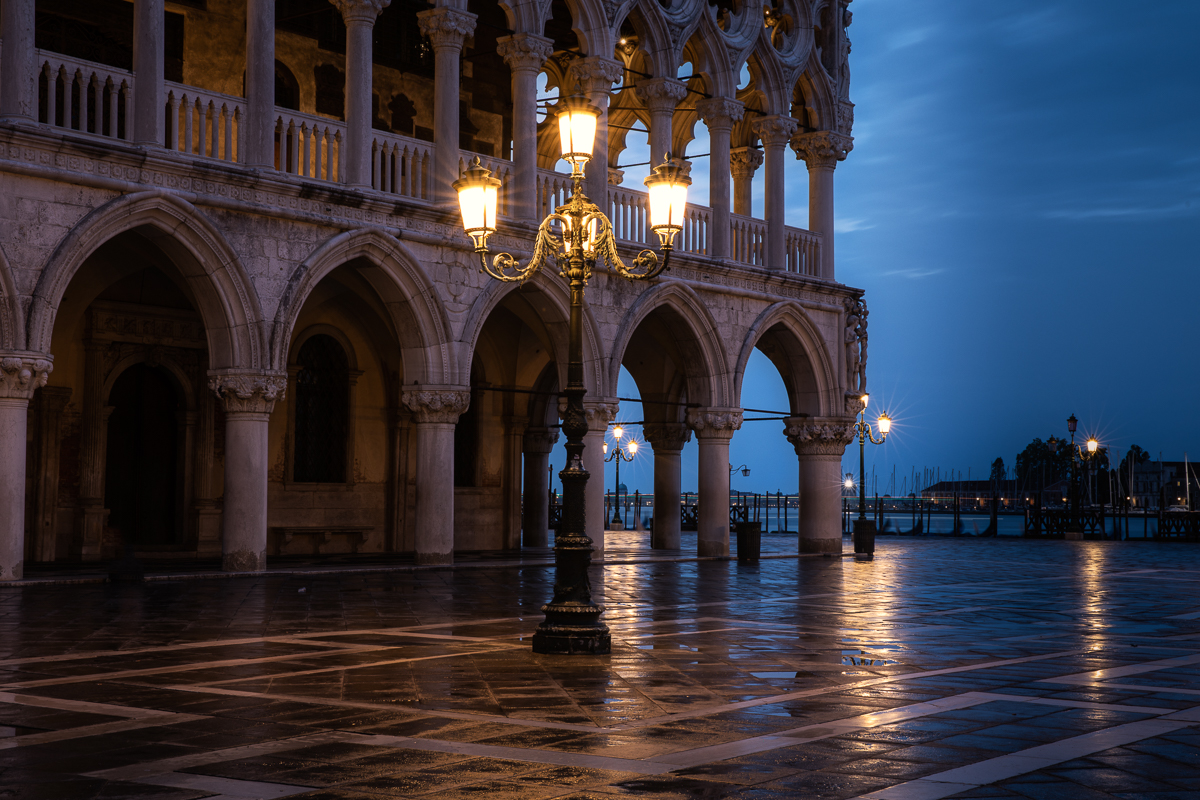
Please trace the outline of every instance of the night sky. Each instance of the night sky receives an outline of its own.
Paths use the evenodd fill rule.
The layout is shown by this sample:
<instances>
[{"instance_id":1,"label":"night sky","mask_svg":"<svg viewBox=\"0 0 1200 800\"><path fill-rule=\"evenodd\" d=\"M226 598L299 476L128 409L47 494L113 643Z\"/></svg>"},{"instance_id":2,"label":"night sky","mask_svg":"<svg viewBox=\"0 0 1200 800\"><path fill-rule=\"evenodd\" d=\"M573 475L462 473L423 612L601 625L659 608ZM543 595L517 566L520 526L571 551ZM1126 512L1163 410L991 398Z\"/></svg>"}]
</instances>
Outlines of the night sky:
<instances>
[{"instance_id":1,"label":"night sky","mask_svg":"<svg viewBox=\"0 0 1200 800\"><path fill-rule=\"evenodd\" d=\"M870 315L868 384L874 413L885 408L897 421L885 446L868 448L866 473L876 472L879 492L911 490L910 471L939 467L984 479L997 455L1012 469L1016 454L1035 437L1066 436L1066 417L1076 414L1081 434L1096 435L1119 459L1133 442L1170 460L1200 457L1200 374L1197 369L1200 217L1200 3L1190 0L1138 5L1101 0L980 2L976 0L853 0L851 97L856 104L855 149L837 169L837 280L865 289ZM751 477L734 476L732 488L747 491L796 491L796 458L778 422L746 423L730 444L732 465L749 464ZM751 364L742 398L744 406L787 409L783 386L761 355ZM789 162L789 224L807 227L807 179L803 162ZM652 489L652 460L645 451L621 472L629 489ZM683 488L695 489L695 442L684 453ZM843 470L857 472L857 445L847 449ZM706 176L699 173L694 200L707 204ZM640 420L640 407L625 402L620 417ZM627 375L619 393L633 397L637 390ZM707 142L699 137L688 150L707 153ZM553 455L555 472L562 464L561 443Z\"/></svg>"}]
</instances>

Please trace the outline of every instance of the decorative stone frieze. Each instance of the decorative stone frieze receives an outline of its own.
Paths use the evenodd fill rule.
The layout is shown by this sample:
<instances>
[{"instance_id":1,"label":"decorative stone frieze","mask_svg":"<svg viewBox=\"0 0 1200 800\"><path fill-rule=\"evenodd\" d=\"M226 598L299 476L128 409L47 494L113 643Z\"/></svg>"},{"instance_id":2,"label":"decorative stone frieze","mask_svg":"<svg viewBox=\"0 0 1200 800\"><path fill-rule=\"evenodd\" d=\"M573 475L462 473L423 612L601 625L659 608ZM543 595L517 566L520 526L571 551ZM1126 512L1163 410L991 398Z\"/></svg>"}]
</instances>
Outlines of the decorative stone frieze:
<instances>
[{"instance_id":1,"label":"decorative stone frieze","mask_svg":"<svg viewBox=\"0 0 1200 800\"><path fill-rule=\"evenodd\" d=\"M570 63L569 72L572 78L579 82L581 89L585 92L607 92L611 90L612 84L620 80L623 74L623 65L615 60L599 56L592 56L576 59Z\"/></svg>"},{"instance_id":2,"label":"decorative stone frieze","mask_svg":"<svg viewBox=\"0 0 1200 800\"><path fill-rule=\"evenodd\" d=\"M331 0L341 14L345 23L349 25L353 23L363 23L373 25L379 14L390 4L391 0Z\"/></svg>"},{"instance_id":3,"label":"decorative stone frieze","mask_svg":"<svg viewBox=\"0 0 1200 800\"><path fill-rule=\"evenodd\" d=\"M497 39L497 52L513 72L528 71L538 72L553 52L553 41L545 37L527 33L520 33Z\"/></svg>"},{"instance_id":4,"label":"decorative stone frieze","mask_svg":"<svg viewBox=\"0 0 1200 800\"><path fill-rule=\"evenodd\" d=\"M798 120L789 116L774 115L770 116L761 116L751 122L751 129L762 141L764 145L769 145L785 143L792 137L798 126Z\"/></svg>"},{"instance_id":5,"label":"decorative stone frieze","mask_svg":"<svg viewBox=\"0 0 1200 800\"><path fill-rule=\"evenodd\" d=\"M440 389L420 388L402 392L401 403L413 412L417 424L439 423L444 424L455 424L470 405L471 394L469 390L459 389Z\"/></svg>"},{"instance_id":6,"label":"decorative stone frieze","mask_svg":"<svg viewBox=\"0 0 1200 800\"><path fill-rule=\"evenodd\" d=\"M854 439L854 420L841 418L786 417L785 421L785 434L798 456L817 455L842 457L846 446Z\"/></svg>"},{"instance_id":7,"label":"decorative stone frieze","mask_svg":"<svg viewBox=\"0 0 1200 800\"><path fill-rule=\"evenodd\" d=\"M477 18L474 14L447 7L443 7L420 12L417 14L420 33L429 38L434 48L447 47L461 48L464 40L474 33Z\"/></svg>"},{"instance_id":8,"label":"decorative stone frieze","mask_svg":"<svg viewBox=\"0 0 1200 800\"><path fill-rule=\"evenodd\" d=\"M692 432L685 423L659 423L657 424L647 424L643 426L643 435L656 452L661 451L677 451L682 450L686 443L691 440Z\"/></svg>"},{"instance_id":9,"label":"decorative stone frieze","mask_svg":"<svg viewBox=\"0 0 1200 800\"><path fill-rule=\"evenodd\" d=\"M652 79L640 81L636 84L635 92L637 96L651 113L663 111L673 111L678 104L687 94L687 85L677 79L666 77Z\"/></svg>"},{"instance_id":10,"label":"decorative stone frieze","mask_svg":"<svg viewBox=\"0 0 1200 800\"><path fill-rule=\"evenodd\" d=\"M287 385L287 375L283 372L231 372L210 373L209 387L221 401L226 413L250 413L269 414L273 409L275 402L284 398Z\"/></svg>"},{"instance_id":11,"label":"decorative stone frieze","mask_svg":"<svg viewBox=\"0 0 1200 800\"><path fill-rule=\"evenodd\" d=\"M736 100L720 97L714 97L698 101L695 105L697 113L709 129L718 128L730 128L732 124L743 118L745 109L744 104Z\"/></svg>"},{"instance_id":12,"label":"decorative stone frieze","mask_svg":"<svg viewBox=\"0 0 1200 800\"><path fill-rule=\"evenodd\" d=\"M16 351L0 351L0 398L30 400L37 389L46 385L49 375L53 370L53 358L46 354Z\"/></svg>"},{"instance_id":13,"label":"decorative stone frieze","mask_svg":"<svg viewBox=\"0 0 1200 800\"><path fill-rule=\"evenodd\" d=\"M719 438L730 439L736 431L740 429L743 421L743 413L741 409L726 409L713 408L709 409L692 409L687 412L687 424L696 434L698 438Z\"/></svg>"},{"instance_id":14,"label":"decorative stone frieze","mask_svg":"<svg viewBox=\"0 0 1200 800\"><path fill-rule=\"evenodd\" d=\"M799 133L792 137L790 143L800 159L804 160L809 168L819 167L834 168L837 162L845 159L853 146L853 138L833 131L818 131L809 133Z\"/></svg>"}]
</instances>

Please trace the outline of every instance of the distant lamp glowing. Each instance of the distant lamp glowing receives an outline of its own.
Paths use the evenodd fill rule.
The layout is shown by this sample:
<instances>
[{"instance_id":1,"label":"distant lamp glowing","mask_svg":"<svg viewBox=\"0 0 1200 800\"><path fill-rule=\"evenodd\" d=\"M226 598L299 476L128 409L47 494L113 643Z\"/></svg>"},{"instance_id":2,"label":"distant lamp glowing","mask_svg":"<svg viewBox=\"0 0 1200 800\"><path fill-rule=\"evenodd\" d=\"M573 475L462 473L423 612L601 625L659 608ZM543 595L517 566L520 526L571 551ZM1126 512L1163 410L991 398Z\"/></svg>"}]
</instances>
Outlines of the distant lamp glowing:
<instances>
[{"instance_id":1,"label":"distant lamp glowing","mask_svg":"<svg viewBox=\"0 0 1200 800\"><path fill-rule=\"evenodd\" d=\"M860 402L862 403L864 409L867 407L869 399L869 394L864 393L860 398Z\"/></svg>"},{"instance_id":2,"label":"distant lamp glowing","mask_svg":"<svg viewBox=\"0 0 1200 800\"><path fill-rule=\"evenodd\" d=\"M604 442L602 445L603 453L606 454L608 453L609 446L607 442Z\"/></svg>"},{"instance_id":3,"label":"distant lamp glowing","mask_svg":"<svg viewBox=\"0 0 1200 800\"><path fill-rule=\"evenodd\" d=\"M1097 452L1098 448L1098 441L1094 438L1089 438L1087 441L1087 447L1089 454L1093 454Z\"/></svg>"},{"instance_id":4,"label":"distant lamp glowing","mask_svg":"<svg viewBox=\"0 0 1200 800\"><path fill-rule=\"evenodd\" d=\"M1076 432L1077 428L1078 420L1073 413L1067 420L1069 432L1073 434Z\"/></svg>"},{"instance_id":5,"label":"distant lamp glowing","mask_svg":"<svg viewBox=\"0 0 1200 800\"><path fill-rule=\"evenodd\" d=\"M885 436L889 433L892 420L884 413L878 418L877 423L880 431L883 436Z\"/></svg>"},{"instance_id":6,"label":"distant lamp glowing","mask_svg":"<svg viewBox=\"0 0 1200 800\"><path fill-rule=\"evenodd\" d=\"M639 446L637 441L630 441L628 445L629 450L631 455L636 455Z\"/></svg>"},{"instance_id":7,"label":"distant lamp glowing","mask_svg":"<svg viewBox=\"0 0 1200 800\"><path fill-rule=\"evenodd\" d=\"M847 473L843 484L846 489L854 489L854 481L851 473Z\"/></svg>"},{"instance_id":8,"label":"distant lamp glowing","mask_svg":"<svg viewBox=\"0 0 1200 800\"><path fill-rule=\"evenodd\" d=\"M659 236L661 245L664 250L671 248L675 235L682 230L686 208L688 188L692 182L681 166L673 161L668 152L664 163L654 168L653 173L643 181L648 188L650 219L650 227Z\"/></svg>"},{"instance_id":9,"label":"distant lamp glowing","mask_svg":"<svg viewBox=\"0 0 1200 800\"><path fill-rule=\"evenodd\" d=\"M564 99L563 104L564 108L558 114L562 158L572 164L573 170L581 168L591 159L600 111L597 107L591 105L582 97L574 96Z\"/></svg>"},{"instance_id":10,"label":"distant lamp glowing","mask_svg":"<svg viewBox=\"0 0 1200 800\"><path fill-rule=\"evenodd\" d=\"M483 167L477 156L460 178L452 184L458 195L461 214L465 231L473 241L476 252L486 251L487 238L496 231L496 224L498 193L501 182L492 176L489 170Z\"/></svg>"},{"instance_id":11,"label":"distant lamp glowing","mask_svg":"<svg viewBox=\"0 0 1200 800\"><path fill-rule=\"evenodd\" d=\"M623 436L624 432L622 426L619 425L614 427L613 431L613 435L615 439L619 442Z\"/></svg>"}]
</instances>

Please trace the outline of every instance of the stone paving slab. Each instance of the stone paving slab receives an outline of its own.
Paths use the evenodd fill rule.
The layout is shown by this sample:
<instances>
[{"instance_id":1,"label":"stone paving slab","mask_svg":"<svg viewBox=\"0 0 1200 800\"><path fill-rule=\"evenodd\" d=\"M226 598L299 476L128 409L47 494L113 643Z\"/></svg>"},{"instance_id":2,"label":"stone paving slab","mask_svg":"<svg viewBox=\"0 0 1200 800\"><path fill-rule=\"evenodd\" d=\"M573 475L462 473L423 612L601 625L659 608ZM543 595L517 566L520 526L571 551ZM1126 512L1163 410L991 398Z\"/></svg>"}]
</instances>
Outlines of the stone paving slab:
<instances>
[{"instance_id":1,"label":"stone paving slab","mask_svg":"<svg viewBox=\"0 0 1200 800\"><path fill-rule=\"evenodd\" d=\"M0 591L0 798L234 797L379 798L393 797L600 798L623 796L777 798L1188 798L1200 798L1200 549L1174 543L881 539L875 560L779 557L751 563L626 555L593 567L592 583L614 637L610 657L533 655L528 645L555 576L543 563L496 561L464 569L270 573L218 581L169 579L138 585L40 584Z\"/></svg>"}]
</instances>

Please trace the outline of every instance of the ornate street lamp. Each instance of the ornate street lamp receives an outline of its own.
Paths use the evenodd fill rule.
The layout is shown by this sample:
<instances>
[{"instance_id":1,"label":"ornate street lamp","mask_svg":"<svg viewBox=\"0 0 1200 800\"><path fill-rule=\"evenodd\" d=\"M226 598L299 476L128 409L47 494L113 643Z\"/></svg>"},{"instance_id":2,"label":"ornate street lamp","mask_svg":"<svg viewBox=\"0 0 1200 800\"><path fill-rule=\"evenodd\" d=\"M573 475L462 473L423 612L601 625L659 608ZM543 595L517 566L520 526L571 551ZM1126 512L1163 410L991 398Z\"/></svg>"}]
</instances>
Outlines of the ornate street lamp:
<instances>
[{"instance_id":1,"label":"ornate street lamp","mask_svg":"<svg viewBox=\"0 0 1200 800\"><path fill-rule=\"evenodd\" d=\"M750 468L744 464L740 466L736 467L729 465L730 476L731 478L734 472L741 471L743 477L748 477L750 473Z\"/></svg>"},{"instance_id":2,"label":"ornate street lamp","mask_svg":"<svg viewBox=\"0 0 1200 800\"><path fill-rule=\"evenodd\" d=\"M585 487L589 477L582 460L584 436L588 429L583 403L585 393L582 350L584 293L594 265L602 261L619 276L648 281L667 269L675 235L682 230L689 177L668 157L645 182L649 190L650 225L660 238L662 262L652 250L642 250L629 266L619 258L609 218L583 193L584 167L591 158L599 110L580 98L568 98L558 116L562 157L571 164L573 188L570 199L543 220L534 239L533 255L525 267L507 252L496 255L489 264L488 237L496 231L496 208L500 183L476 159L453 186L458 193L464 227L480 257L481 269L497 280L523 282L551 262L570 287L567 384L562 393L566 400L562 429L566 436L567 466L559 473L563 486L562 524L555 538L556 581L553 600L542 608L546 618L533 637L533 652L553 654L602 654L611 652L610 630L599 620L604 609L592 602L588 574L593 541L585 533Z\"/></svg>"},{"instance_id":3,"label":"ornate street lamp","mask_svg":"<svg viewBox=\"0 0 1200 800\"><path fill-rule=\"evenodd\" d=\"M854 524L854 536L855 552L873 553L874 545L874 532L873 522L867 519L865 497L865 442L868 438L873 444L879 445L883 444L890 430L891 421L885 412L880 415L877 422L881 435L878 440L874 437L870 423L865 422L865 414L870 395L863 394L860 399L862 406L859 420L855 422L854 429L858 436L860 446L859 483L859 515Z\"/></svg>"},{"instance_id":4,"label":"ornate street lamp","mask_svg":"<svg viewBox=\"0 0 1200 800\"><path fill-rule=\"evenodd\" d=\"M624 433L622 426L618 425L613 428L613 435L616 441L611 453L607 442L603 442L603 451L606 455L605 463L616 461L616 484L614 494L614 515L610 524L624 524L620 515L620 489L621 485L619 477L620 465L622 461L632 462L639 446L637 441L631 439L627 444L628 454L620 443Z\"/></svg>"},{"instance_id":5,"label":"ornate street lamp","mask_svg":"<svg viewBox=\"0 0 1200 800\"><path fill-rule=\"evenodd\" d=\"M1067 538L1082 538L1082 526L1080 516L1077 459L1078 452L1075 443L1075 435L1078 421L1073 413L1067 420L1068 429L1071 436L1070 450L1071 460L1071 470L1068 499L1068 521L1065 529Z\"/></svg>"}]
</instances>

